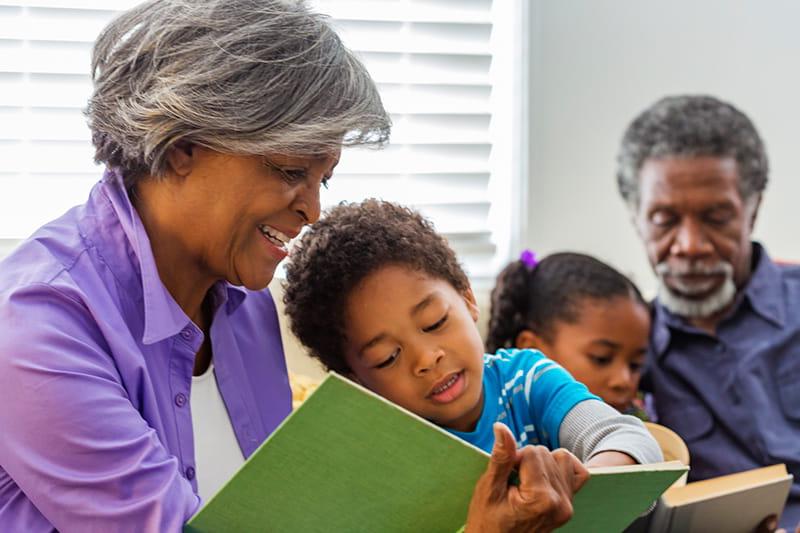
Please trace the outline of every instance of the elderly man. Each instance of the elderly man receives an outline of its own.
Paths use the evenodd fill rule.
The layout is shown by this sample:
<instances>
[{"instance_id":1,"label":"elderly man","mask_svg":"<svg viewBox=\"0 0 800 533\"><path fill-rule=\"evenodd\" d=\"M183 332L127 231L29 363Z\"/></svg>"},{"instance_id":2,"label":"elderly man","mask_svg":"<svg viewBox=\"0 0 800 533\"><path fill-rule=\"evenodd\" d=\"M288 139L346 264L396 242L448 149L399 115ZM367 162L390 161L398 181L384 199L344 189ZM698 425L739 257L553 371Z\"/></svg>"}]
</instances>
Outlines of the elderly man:
<instances>
[{"instance_id":1,"label":"elderly man","mask_svg":"<svg viewBox=\"0 0 800 533\"><path fill-rule=\"evenodd\" d=\"M763 144L750 119L731 105L708 96L677 96L662 99L640 114L626 130L618 159L618 185L661 285L655 304L647 371L642 385L654 395L659 421L677 432L686 442L691 452L691 478L697 480L783 462L796 478L780 524L794 528L800 521L800 268L776 265L761 245L750 240L768 175L768 164Z\"/></svg>"}]
</instances>

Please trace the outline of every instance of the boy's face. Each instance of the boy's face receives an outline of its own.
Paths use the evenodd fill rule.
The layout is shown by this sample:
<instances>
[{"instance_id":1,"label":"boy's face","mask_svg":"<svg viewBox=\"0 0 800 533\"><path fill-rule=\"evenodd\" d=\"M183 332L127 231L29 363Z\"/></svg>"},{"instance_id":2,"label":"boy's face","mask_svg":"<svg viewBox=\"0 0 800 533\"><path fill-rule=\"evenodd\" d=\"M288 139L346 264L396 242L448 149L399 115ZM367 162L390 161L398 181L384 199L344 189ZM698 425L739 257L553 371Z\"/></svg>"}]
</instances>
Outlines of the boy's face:
<instances>
[{"instance_id":1,"label":"boy's face","mask_svg":"<svg viewBox=\"0 0 800 533\"><path fill-rule=\"evenodd\" d=\"M603 303L586 298L579 306L577 323L562 322L555 325L551 342L540 340L536 347L563 366L577 380L585 384L589 390L620 411L627 409L636 395L649 338L650 320L649 312L642 303L627 297L619 297Z\"/></svg>"},{"instance_id":2,"label":"boy's face","mask_svg":"<svg viewBox=\"0 0 800 533\"><path fill-rule=\"evenodd\" d=\"M479 313L472 292L461 294L448 282L402 266L391 265L381 268L370 275L350 293L345 306L347 334L345 356L355 378L366 387L397 404L441 426L462 431L472 430L482 411L483 345L475 324Z\"/></svg>"}]
</instances>

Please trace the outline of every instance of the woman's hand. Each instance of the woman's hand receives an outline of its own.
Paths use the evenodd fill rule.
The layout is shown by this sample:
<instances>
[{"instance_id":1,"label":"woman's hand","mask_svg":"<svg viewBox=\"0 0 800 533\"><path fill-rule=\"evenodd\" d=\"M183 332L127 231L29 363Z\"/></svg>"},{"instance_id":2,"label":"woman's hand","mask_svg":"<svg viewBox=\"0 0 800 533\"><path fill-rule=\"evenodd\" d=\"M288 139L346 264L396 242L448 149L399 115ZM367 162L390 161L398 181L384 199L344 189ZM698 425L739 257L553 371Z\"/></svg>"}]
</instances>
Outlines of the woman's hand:
<instances>
[{"instance_id":1,"label":"woman's hand","mask_svg":"<svg viewBox=\"0 0 800 533\"><path fill-rule=\"evenodd\" d=\"M466 527L466 533L551 531L567 522L572 516L572 498L589 477L588 471L574 455L562 449L551 452L543 446L526 446L518 451L509 429L500 422L494 425L495 442L488 468L478 481L470 504ZM509 476L516 467L520 481L518 486L509 484Z\"/></svg>"}]
</instances>

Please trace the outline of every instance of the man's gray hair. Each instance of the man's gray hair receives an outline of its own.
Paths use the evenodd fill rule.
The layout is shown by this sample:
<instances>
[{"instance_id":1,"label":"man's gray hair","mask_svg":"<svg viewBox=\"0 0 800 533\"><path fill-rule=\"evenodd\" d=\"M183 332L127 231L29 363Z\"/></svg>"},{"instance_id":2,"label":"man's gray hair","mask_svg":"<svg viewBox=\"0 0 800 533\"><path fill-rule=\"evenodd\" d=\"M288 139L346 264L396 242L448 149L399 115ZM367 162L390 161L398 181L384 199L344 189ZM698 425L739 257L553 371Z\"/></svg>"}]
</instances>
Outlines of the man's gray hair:
<instances>
[{"instance_id":1,"label":"man's gray hair","mask_svg":"<svg viewBox=\"0 0 800 533\"><path fill-rule=\"evenodd\" d=\"M696 95L683 95L663 98L644 111L631 122L623 137L618 157L617 183L621 195L632 209L638 208L639 199L639 173L646 160L663 158L707 156L734 158L737 163L740 178L739 190L744 200L764 191L768 180L768 160L763 142L750 119L732 105L710 96Z\"/></svg>"},{"instance_id":2,"label":"man's gray hair","mask_svg":"<svg viewBox=\"0 0 800 533\"><path fill-rule=\"evenodd\" d=\"M362 63L344 46L324 15L311 13L303 1L277 0L150 0L120 15L103 30L94 46L92 61L93 93L86 112L98 161L121 170L129 185L144 175L162 176L167 169L167 151L180 141L196 144L224 153L251 155L278 153L293 155L321 155L344 145L363 144L382 145L388 140L391 124L375 85Z\"/></svg>"}]
</instances>

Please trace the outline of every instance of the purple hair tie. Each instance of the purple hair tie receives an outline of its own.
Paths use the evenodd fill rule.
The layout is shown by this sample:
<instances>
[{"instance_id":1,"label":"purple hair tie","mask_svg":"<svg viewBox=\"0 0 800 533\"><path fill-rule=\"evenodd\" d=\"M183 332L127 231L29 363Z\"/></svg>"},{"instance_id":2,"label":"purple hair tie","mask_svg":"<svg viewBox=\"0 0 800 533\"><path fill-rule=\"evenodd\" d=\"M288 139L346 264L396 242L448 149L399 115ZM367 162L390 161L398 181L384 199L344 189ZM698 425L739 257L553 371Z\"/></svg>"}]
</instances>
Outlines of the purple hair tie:
<instances>
[{"instance_id":1,"label":"purple hair tie","mask_svg":"<svg viewBox=\"0 0 800 533\"><path fill-rule=\"evenodd\" d=\"M536 258L536 254L530 250L526 248L521 254L519 260L524 264L525 264L528 269L531 270L538 264L538 260Z\"/></svg>"}]
</instances>

